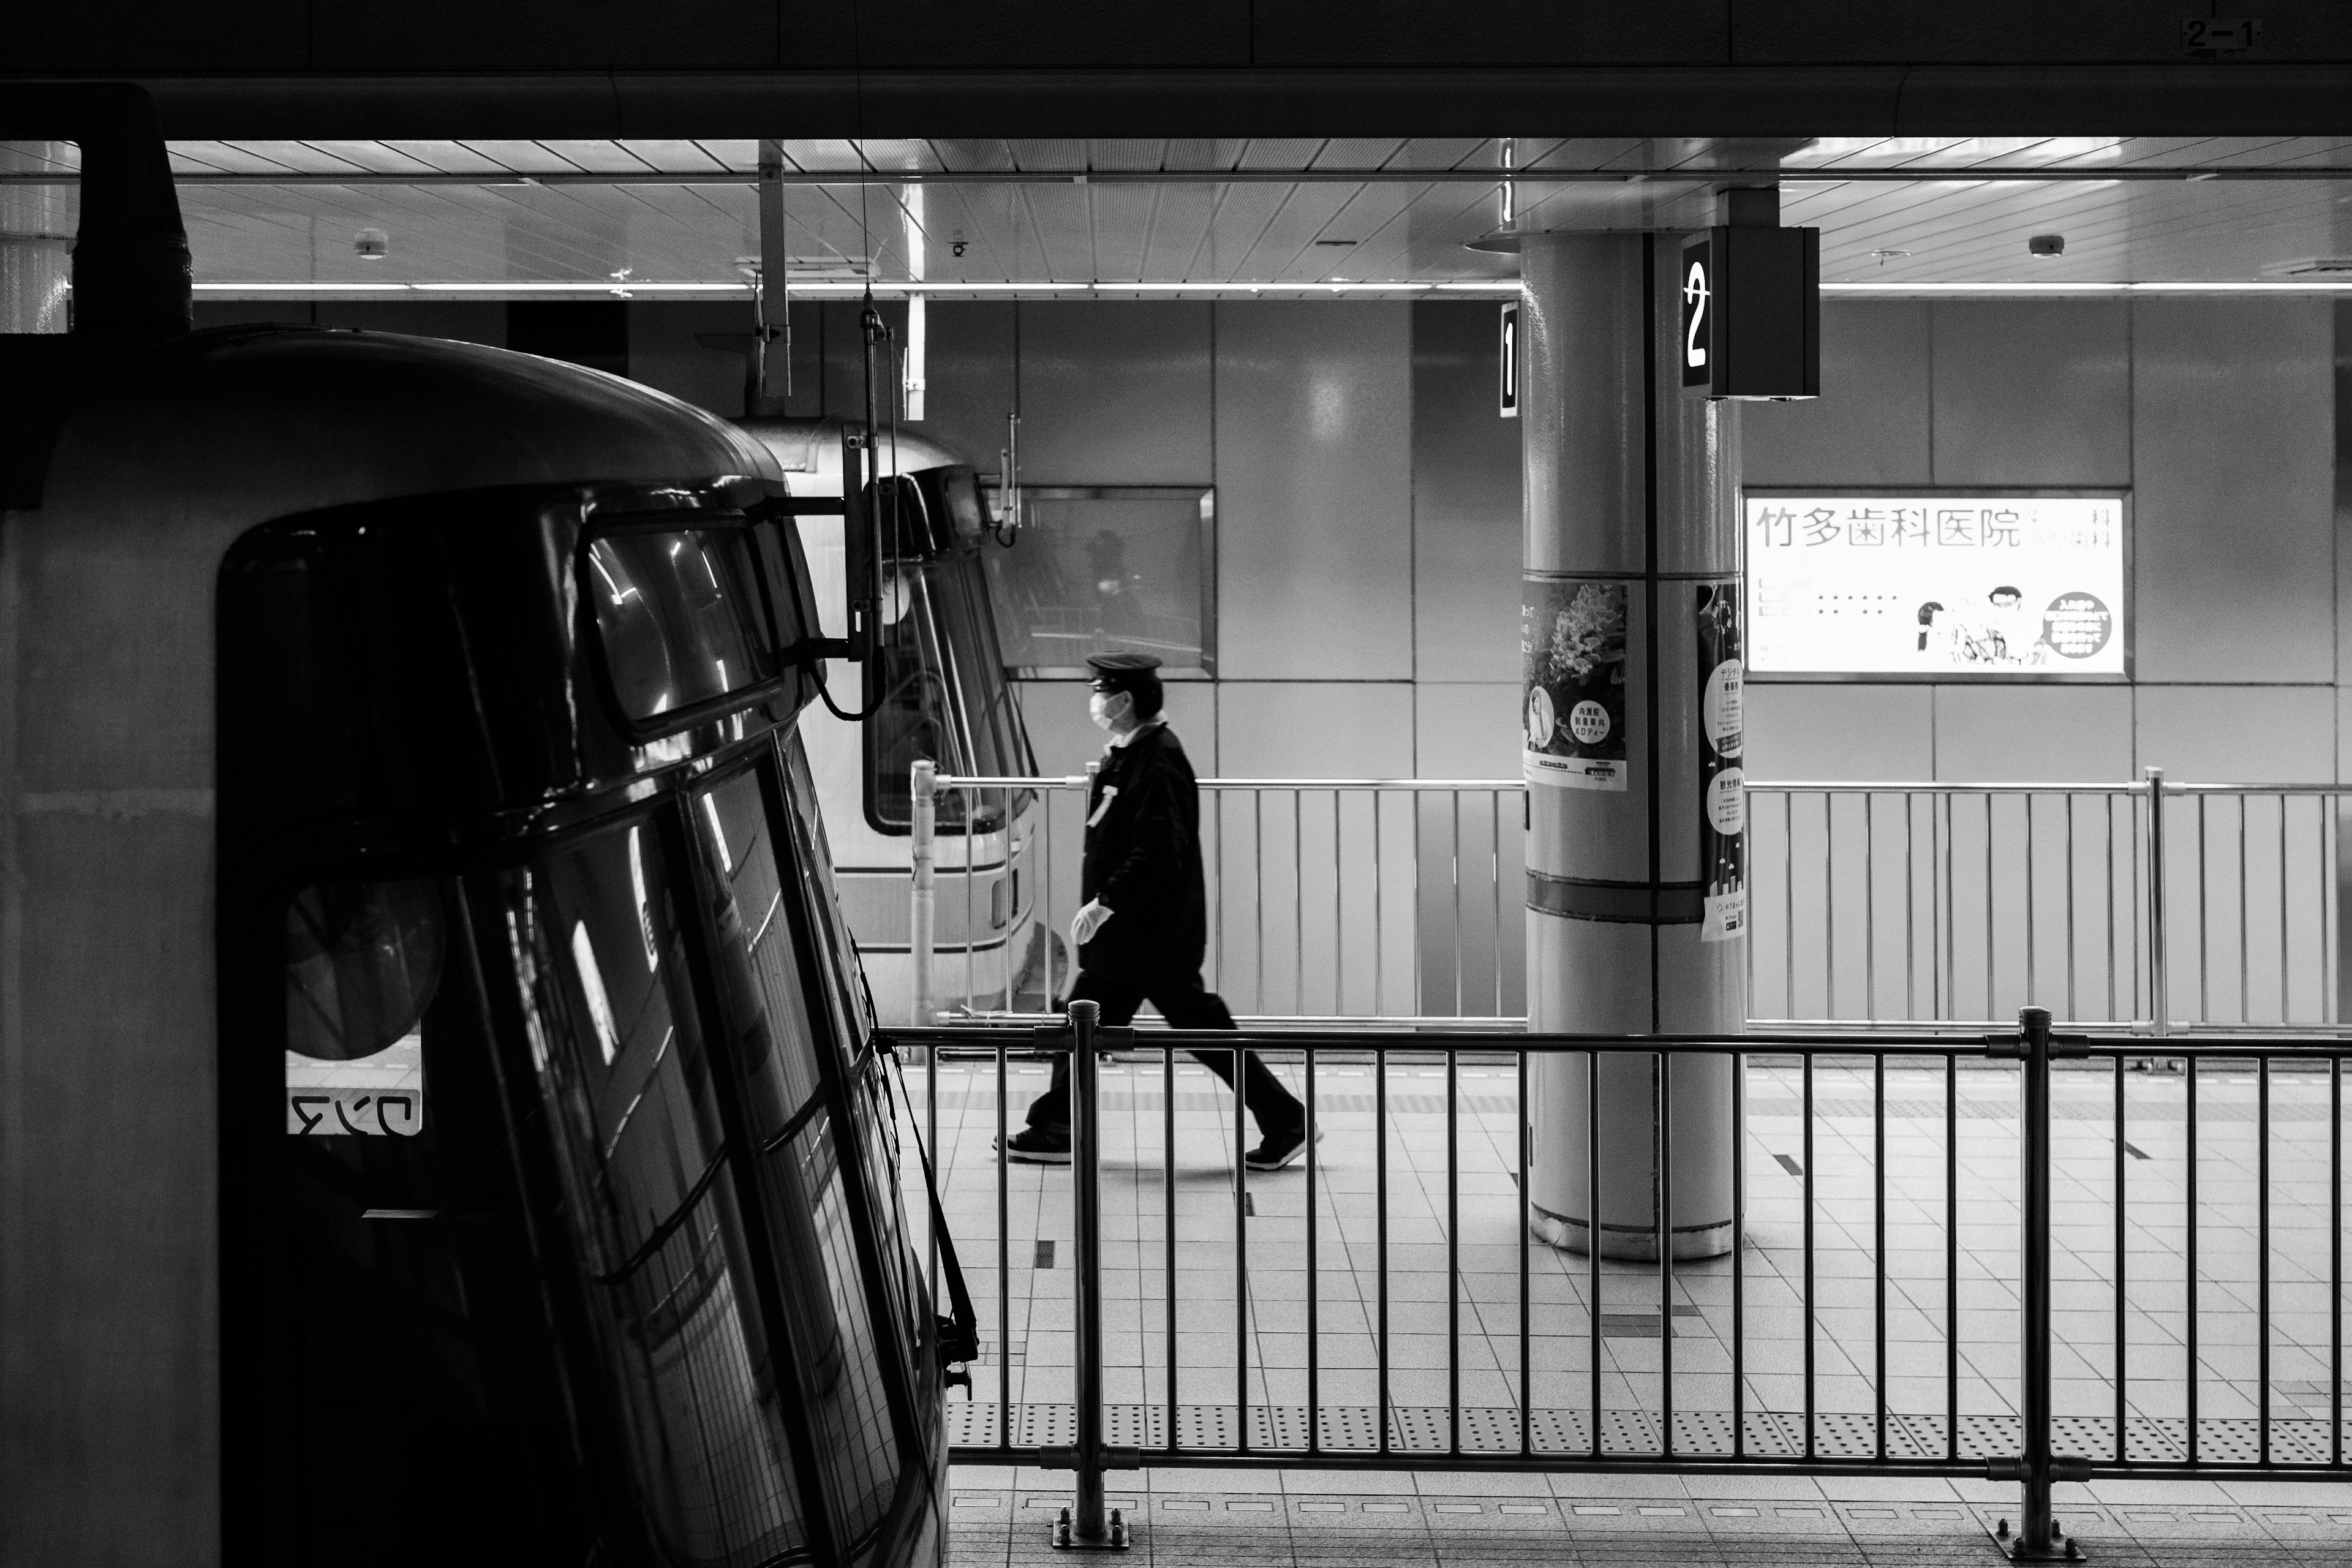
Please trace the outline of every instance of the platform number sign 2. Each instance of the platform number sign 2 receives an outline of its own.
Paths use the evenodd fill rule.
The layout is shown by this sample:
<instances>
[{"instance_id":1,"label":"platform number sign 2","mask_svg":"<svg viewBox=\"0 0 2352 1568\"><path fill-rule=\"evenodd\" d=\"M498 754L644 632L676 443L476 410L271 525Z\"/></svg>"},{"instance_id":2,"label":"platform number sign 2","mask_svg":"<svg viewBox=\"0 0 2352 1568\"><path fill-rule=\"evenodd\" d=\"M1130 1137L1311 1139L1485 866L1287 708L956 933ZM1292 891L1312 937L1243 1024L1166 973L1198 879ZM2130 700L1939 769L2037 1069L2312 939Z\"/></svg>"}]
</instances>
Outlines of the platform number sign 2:
<instances>
[{"instance_id":1,"label":"platform number sign 2","mask_svg":"<svg viewBox=\"0 0 2352 1568\"><path fill-rule=\"evenodd\" d=\"M1713 350L1716 334L1714 274L1711 241L1702 238L1685 246L1682 251L1681 312L1682 385L1686 388L1709 386L1714 379Z\"/></svg>"}]
</instances>

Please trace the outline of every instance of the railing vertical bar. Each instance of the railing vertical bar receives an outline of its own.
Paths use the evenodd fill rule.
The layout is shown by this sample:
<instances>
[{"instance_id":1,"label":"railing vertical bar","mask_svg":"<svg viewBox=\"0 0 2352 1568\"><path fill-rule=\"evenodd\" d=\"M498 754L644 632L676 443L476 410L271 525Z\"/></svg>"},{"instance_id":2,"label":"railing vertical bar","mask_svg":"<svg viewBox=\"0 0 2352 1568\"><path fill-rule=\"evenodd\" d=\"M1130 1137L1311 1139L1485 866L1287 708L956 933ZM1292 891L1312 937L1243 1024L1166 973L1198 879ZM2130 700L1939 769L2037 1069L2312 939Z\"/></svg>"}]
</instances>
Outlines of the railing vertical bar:
<instances>
[{"instance_id":1,"label":"railing vertical bar","mask_svg":"<svg viewBox=\"0 0 2352 1568\"><path fill-rule=\"evenodd\" d=\"M1263 1015L1266 1010L1265 884L1266 859L1264 833L1263 790L1255 788L1251 791L1253 803L1253 844L1255 851L1254 896L1254 932L1256 949L1255 984L1258 1012Z\"/></svg>"},{"instance_id":2,"label":"railing vertical bar","mask_svg":"<svg viewBox=\"0 0 2352 1568\"><path fill-rule=\"evenodd\" d=\"M1984 1005L1982 1016L1993 1017L2000 1010L1997 988L1997 949L1995 918L1995 795L1985 791L1981 795L1984 805ZM2029 887L2028 909L2031 905Z\"/></svg>"},{"instance_id":3,"label":"railing vertical bar","mask_svg":"<svg viewBox=\"0 0 2352 1568\"><path fill-rule=\"evenodd\" d=\"M2037 908L2035 796L2030 793L2022 797L2025 869L2023 894L2025 937L2025 1002L2036 1004L2038 997ZM1989 906L1991 899L1991 889L1989 881L1988 891Z\"/></svg>"},{"instance_id":4,"label":"railing vertical bar","mask_svg":"<svg viewBox=\"0 0 2352 1568\"><path fill-rule=\"evenodd\" d=\"M1886 1237L1887 1220L1886 1188L1886 1058L1883 1051L1874 1053L1874 1402L1876 1454L1880 1461L1886 1459L1889 1403L1886 1383L1888 1356Z\"/></svg>"},{"instance_id":5,"label":"railing vertical bar","mask_svg":"<svg viewBox=\"0 0 2352 1568\"><path fill-rule=\"evenodd\" d=\"M1905 839L1905 883L1904 887L1905 942L1905 1012L1906 1019L1917 1020L1916 992L1916 794L1907 790L1903 795Z\"/></svg>"},{"instance_id":6,"label":"railing vertical bar","mask_svg":"<svg viewBox=\"0 0 2352 1568\"><path fill-rule=\"evenodd\" d=\"M1389 1248L1387 1047L1377 1044L1373 1047L1375 1086L1375 1127L1377 1338L1377 1393L1378 1451L1384 1455L1391 1451L1391 1349L1389 1296Z\"/></svg>"},{"instance_id":7,"label":"railing vertical bar","mask_svg":"<svg viewBox=\"0 0 2352 1568\"><path fill-rule=\"evenodd\" d=\"M1412 971L1412 1014L1425 1016L1423 962L1422 958L1420 930L1424 914L1422 897L1422 867L1423 807L1419 795L1408 795L1408 805L1412 814L1412 875L1410 885L1412 902L1411 924L1414 934L1414 957Z\"/></svg>"},{"instance_id":8,"label":"railing vertical bar","mask_svg":"<svg viewBox=\"0 0 2352 1568\"><path fill-rule=\"evenodd\" d=\"M2169 962L2166 879L2168 851L2164 819L2164 780L2161 768L2147 768L2148 805L2146 852L2148 1009L2153 1033L2160 1037L2169 1034Z\"/></svg>"},{"instance_id":9,"label":"railing vertical bar","mask_svg":"<svg viewBox=\"0 0 2352 1568\"><path fill-rule=\"evenodd\" d=\"M2279 819L2279 871L2280 1014L2279 1022L2282 1028L2288 1026L2292 1016L2291 986L2293 944L2290 939L2288 831L2290 798L2283 795L2278 797Z\"/></svg>"},{"instance_id":10,"label":"railing vertical bar","mask_svg":"<svg viewBox=\"0 0 2352 1568\"><path fill-rule=\"evenodd\" d=\"M2105 811L2104 844L2106 897L2103 910L2103 924L2105 942L2106 1016L2109 1020L2117 1019L2118 997L2116 978L2117 946L2116 938L2115 809L2116 795L2111 791L2104 795Z\"/></svg>"},{"instance_id":11,"label":"railing vertical bar","mask_svg":"<svg viewBox=\"0 0 2352 1568\"><path fill-rule=\"evenodd\" d=\"M1502 897L1503 864L1500 853L1500 805L1502 791L1490 791L1490 873L1489 877L1493 920L1493 936L1490 948L1493 996L1490 1016L1501 1017L1504 1010L1504 992L1503 978L1505 944L1502 930Z\"/></svg>"},{"instance_id":12,"label":"railing vertical bar","mask_svg":"<svg viewBox=\"0 0 2352 1568\"><path fill-rule=\"evenodd\" d=\"M1226 865L1224 839L1225 791L1221 788L1212 792L1213 805L1212 824L1214 836L1216 873L1212 886L1214 981L1213 988L1222 994L1230 987L1224 961L1225 936L1223 909Z\"/></svg>"},{"instance_id":13,"label":"railing vertical bar","mask_svg":"<svg viewBox=\"0 0 2352 1568\"><path fill-rule=\"evenodd\" d=\"M1306 964L1304 943L1303 816L1303 791L1293 789L1291 793L1293 806L1293 832L1294 982L1294 1014L1304 1014L1304 974Z\"/></svg>"},{"instance_id":14,"label":"railing vertical bar","mask_svg":"<svg viewBox=\"0 0 2352 1568\"><path fill-rule=\"evenodd\" d=\"M1042 931L1041 942L1044 983L1044 1011L1052 1012L1058 999L1053 952L1056 940L1051 897L1053 889L1053 816L1056 791L1049 785L1039 791L1041 802L1041 879L1039 887L1033 894L1033 902Z\"/></svg>"},{"instance_id":15,"label":"railing vertical bar","mask_svg":"<svg viewBox=\"0 0 2352 1568\"><path fill-rule=\"evenodd\" d=\"M1865 840L1864 859L1864 1016L1866 1021L1875 1022L1875 890L1876 870L1875 846L1875 805L1877 795L1873 793L1864 795Z\"/></svg>"},{"instance_id":16,"label":"railing vertical bar","mask_svg":"<svg viewBox=\"0 0 2352 1568\"><path fill-rule=\"evenodd\" d=\"M2257 1231L2257 1375L2259 1393L2257 1425L2259 1462L2267 1468L2272 1460L2271 1189L2270 1168L2271 1058L2265 1054L2256 1063L2257 1110L2256 1134Z\"/></svg>"},{"instance_id":17,"label":"railing vertical bar","mask_svg":"<svg viewBox=\"0 0 2352 1568\"><path fill-rule=\"evenodd\" d=\"M2200 795L2197 797L2198 812L2197 830L2198 850L2198 932L2200 962L2199 994L2200 1003L2197 1023L2209 1023L2212 1016L2210 1002L2210 919L2209 907L2210 857L2208 847L2208 807L2211 797Z\"/></svg>"},{"instance_id":18,"label":"railing vertical bar","mask_svg":"<svg viewBox=\"0 0 2352 1568\"><path fill-rule=\"evenodd\" d=\"M1384 962L1386 937L1384 909L1384 826L1381 795L1376 791L1370 794L1372 832L1373 912L1373 984L1370 1013L1374 1017L1385 1016Z\"/></svg>"},{"instance_id":19,"label":"railing vertical bar","mask_svg":"<svg viewBox=\"0 0 2352 1568\"><path fill-rule=\"evenodd\" d=\"M2329 1058L2330 1162L2329 1170L2330 1256L2330 1462L2340 1469L2345 1462L2343 1390L2344 1382L2343 1266L2343 1058Z\"/></svg>"},{"instance_id":20,"label":"railing vertical bar","mask_svg":"<svg viewBox=\"0 0 2352 1568\"><path fill-rule=\"evenodd\" d=\"M2237 880L2241 1008L2238 1021L2242 1024L2251 1023L2250 947L2248 929L2250 870L2248 858L2248 821L2251 797L2242 795L2237 797L2238 832Z\"/></svg>"},{"instance_id":21,"label":"railing vertical bar","mask_svg":"<svg viewBox=\"0 0 2352 1568\"><path fill-rule=\"evenodd\" d=\"M1007 1142L1007 1047L1002 1041L995 1046L996 1114L997 1286L998 1431L999 1446L1009 1448L1014 1445L1010 1400L1009 1266L1009 1187Z\"/></svg>"},{"instance_id":22,"label":"railing vertical bar","mask_svg":"<svg viewBox=\"0 0 2352 1568\"><path fill-rule=\"evenodd\" d=\"M1462 1016L1465 994L1462 908L1461 826L1459 792L1448 791L1451 817L1451 835L1449 857L1452 906L1452 927L1454 959L1454 1002L1452 1016Z\"/></svg>"},{"instance_id":23,"label":"railing vertical bar","mask_svg":"<svg viewBox=\"0 0 2352 1568\"><path fill-rule=\"evenodd\" d=\"M1948 792L1943 797L1944 813L1941 830L1943 870L1941 918L1943 964L1938 977L1937 1018L1957 1016L1959 1006L1958 995L1955 796Z\"/></svg>"},{"instance_id":24,"label":"railing vertical bar","mask_svg":"<svg viewBox=\"0 0 2352 1568\"><path fill-rule=\"evenodd\" d=\"M976 1010L977 993L976 953L979 929L976 921L973 856L973 842L980 808L980 792L975 786L958 785L957 793L962 806L961 842L965 916L961 935L964 961L967 1012Z\"/></svg>"},{"instance_id":25,"label":"railing vertical bar","mask_svg":"<svg viewBox=\"0 0 2352 1568\"><path fill-rule=\"evenodd\" d=\"M1816 1447L1816 1343L1817 1323L1815 1285L1815 1149L1814 1145L1815 1058L1810 1051L1803 1055L1801 1072L1801 1136L1803 1209L1802 1228L1802 1288L1804 1312L1803 1375L1804 1458L1813 1458Z\"/></svg>"},{"instance_id":26,"label":"railing vertical bar","mask_svg":"<svg viewBox=\"0 0 2352 1568\"><path fill-rule=\"evenodd\" d=\"M1821 796L1823 808L1824 843L1824 1003L1822 1018L1835 1018L1839 1010L1835 985L1836 936L1836 862L1833 795L1824 791Z\"/></svg>"},{"instance_id":27,"label":"railing vertical bar","mask_svg":"<svg viewBox=\"0 0 2352 1568\"><path fill-rule=\"evenodd\" d=\"M1745 1298L1744 1277L1746 1184L1748 1147L1744 1110L1747 1058L1737 1054L1732 1058L1735 1079L1732 1104L1733 1130L1732 1133L1733 1228L1731 1254L1732 1289L1731 1351L1732 1404L1731 1423L1732 1452L1735 1459L1745 1457L1745 1390L1744 1382Z\"/></svg>"},{"instance_id":28,"label":"railing vertical bar","mask_svg":"<svg viewBox=\"0 0 2352 1568\"><path fill-rule=\"evenodd\" d=\"M1342 1016L1349 1012L1341 963L1345 950L1344 856L1342 850L1344 818L1342 791L1335 787L1331 792L1333 810L1333 969L1334 989L1332 1015Z\"/></svg>"},{"instance_id":29,"label":"railing vertical bar","mask_svg":"<svg viewBox=\"0 0 2352 1568\"><path fill-rule=\"evenodd\" d=\"M1005 894L1006 921L1003 939L1000 948L1000 969L1003 978L1002 1008L1009 1013L1017 1007L1013 951L1015 935L1021 927L1013 811L1013 786L1000 786L1003 812L1004 855L1002 880Z\"/></svg>"},{"instance_id":30,"label":"railing vertical bar","mask_svg":"<svg viewBox=\"0 0 2352 1568\"><path fill-rule=\"evenodd\" d=\"M2199 1342L2199 1271L2198 1250L2199 1225L2199 1058L2193 1053L2183 1058L2186 1073L2186 1192L2185 1280L2187 1294L2185 1319L2187 1447L2189 1463L2196 1464L2199 1458L2200 1356Z\"/></svg>"},{"instance_id":31,"label":"railing vertical bar","mask_svg":"<svg viewBox=\"0 0 2352 1568\"><path fill-rule=\"evenodd\" d=\"M2128 1236L2126 1070L2125 1058L2119 1056L2113 1060L2114 1127L2113 1287L2115 1330L2115 1462L2121 1464L2127 1462L2128 1360L2128 1328L2127 1247Z\"/></svg>"},{"instance_id":32,"label":"railing vertical bar","mask_svg":"<svg viewBox=\"0 0 2352 1568\"><path fill-rule=\"evenodd\" d=\"M1517 1260L1518 1274L1518 1415L1519 1452L1524 1456L1532 1454L1532 1380L1530 1274L1530 1226L1528 1213L1531 1140L1528 1110L1528 1057L1523 1049L1516 1054L1517 1089L1515 1117L1517 1169L1515 1189L1517 1195Z\"/></svg>"},{"instance_id":33,"label":"railing vertical bar","mask_svg":"<svg viewBox=\"0 0 2352 1568\"><path fill-rule=\"evenodd\" d=\"M1661 1450L1669 1461L1675 1457L1675 1342L1673 1226L1673 1166L1671 1075L1675 1058L1662 1053L1654 1058L1656 1093L1656 1179L1654 1193L1661 1328Z\"/></svg>"},{"instance_id":34,"label":"railing vertical bar","mask_svg":"<svg viewBox=\"0 0 2352 1568\"><path fill-rule=\"evenodd\" d=\"M1445 1048L1446 1149L1445 1211L1447 1271L1448 1453L1454 1457L1461 1455L1461 1361L1459 1219L1459 1050L1450 1044Z\"/></svg>"},{"instance_id":35,"label":"railing vertical bar","mask_svg":"<svg viewBox=\"0 0 2352 1568\"><path fill-rule=\"evenodd\" d=\"M1249 1299L1247 1258L1248 1197L1246 1154L1248 1116L1245 1100L1246 1054L1236 1046L1232 1057L1232 1112L1234 1119L1233 1210L1235 1231L1234 1280L1235 1286L1236 1444L1239 1451L1246 1455L1251 1447L1248 1396Z\"/></svg>"},{"instance_id":36,"label":"railing vertical bar","mask_svg":"<svg viewBox=\"0 0 2352 1568\"><path fill-rule=\"evenodd\" d=\"M1959 1458L1958 1345L1959 1342L1958 1144L1958 1054L1947 1052L1945 1130L1946 1342L1947 1460Z\"/></svg>"},{"instance_id":37,"label":"railing vertical bar","mask_svg":"<svg viewBox=\"0 0 2352 1568\"><path fill-rule=\"evenodd\" d=\"M2070 791L2060 796L2064 813L2065 878L2064 922L2066 1016L2070 1021L2078 1018L2076 948L2077 944L2077 859L2076 822L2077 793Z\"/></svg>"},{"instance_id":38,"label":"railing vertical bar","mask_svg":"<svg viewBox=\"0 0 2352 1568\"><path fill-rule=\"evenodd\" d=\"M1320 1176L1318 1141L1316 1047L1307 1045L1304 1054L1306 1264L1307 1284L1307 1442L1309 1455L1320 1453L1319 1351L1318 1184Z\"/></svg>"},{"instance_id":39,"label":"railing vertical bar","mask_svg":"<svg viewBox=\"0 0 2352 1568\"><path fill-rule=\"evenodd\" d=\"M1590 1405L1591 1411L1590 1447L1592 1457L1599 1458L1603 1450L1602 1365L1602 1277L1601 1266L1601 1211L1599 1102L1600 1099L1599 1067L1601 1054L1596 1050L1586 1053L1587 1223L1587 1267Z\"/></svg>"},{"instance_id":40,"label":"railing vertical bar","mask_svg":"<svg viewBox=\"0 0 2352 1568\"><path fill-rule=\"evenodd\" d=\"M926 1047L923 1053L926 1093L925 1120L925 1150L937 1150L940 1147L938 1133L938 1047ZM931 1298L936 1300L940 1296L940 1273L942 1264L942 1254L935 1226L927 1213L925 1226L929 1261L928 1279Z\"/></svg>"},{"instance_id":41,"label":"railing vertical bar","mask_svg":"<svg viewBox=\"0 0 2352 1568\"><path fill-rule=\"evenodd\" d=\"M1784 957L1784 1016L1793 1018L1801 1016L1794 987L1796 932L1794 889L1793 809L1795 791L1783 793L1783 874L1784 920L1782 929Z\"/></svg>"},{"instance_id":42,"label":"railing vertical bar","mask_svg":"<svg viewBox=\"0 0 2352 1568\"><path fill-rule=\"evenodd\" d=\"M1082 1000L1071 1004L1071 1067L1068 1081L1071 1103L1073 1226L1074 1235L1073 1336L1075 1394L1076 1496L1068 1538L1080 1542L1102 1542L1113 1539L1106 1519L1103 1475L1105 1464L1100 1261L1100 1111L1097 1041L1098 1003Z\"/></svg>"},{"instance_id":43,"label":"railing vertical bar","mask_svg":"<svg viewBox=\"0 0 2352 1568\"><path fill-rule=\"evenodd\" d=\"M1165 1272L1164 1308L1166 1358L1166 1446L1171 1453L1181 1447L1179 1389L1180 1369L1179 1328L1178 1217L1176 1175L1176 1137L1174 1106L1176 1093L1175 1047L1163 1047L1163 1260Z\"/></svg>"}]
</instances>

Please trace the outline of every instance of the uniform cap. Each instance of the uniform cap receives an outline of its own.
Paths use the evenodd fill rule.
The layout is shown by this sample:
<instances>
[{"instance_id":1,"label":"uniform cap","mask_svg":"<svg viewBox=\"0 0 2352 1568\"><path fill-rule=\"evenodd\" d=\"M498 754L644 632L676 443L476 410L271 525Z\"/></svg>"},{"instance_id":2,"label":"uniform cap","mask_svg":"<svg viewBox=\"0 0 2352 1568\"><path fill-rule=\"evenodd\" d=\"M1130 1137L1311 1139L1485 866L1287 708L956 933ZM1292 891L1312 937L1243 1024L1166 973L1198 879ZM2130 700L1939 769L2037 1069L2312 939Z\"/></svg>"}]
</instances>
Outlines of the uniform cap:
<instances>
[{"instance_id":1,"label":"uniform cap","mask_svg":"<svg viewBox=\"0 0 2352 1568\"><path fill-rule=\"evenodd\" d=\"M1108 692L1132 689L1157 683L1161 660L1154 655L1128 651L1116 651L1090 656L1087 660L1096 689Z\"/></svg>"}]
</instances>

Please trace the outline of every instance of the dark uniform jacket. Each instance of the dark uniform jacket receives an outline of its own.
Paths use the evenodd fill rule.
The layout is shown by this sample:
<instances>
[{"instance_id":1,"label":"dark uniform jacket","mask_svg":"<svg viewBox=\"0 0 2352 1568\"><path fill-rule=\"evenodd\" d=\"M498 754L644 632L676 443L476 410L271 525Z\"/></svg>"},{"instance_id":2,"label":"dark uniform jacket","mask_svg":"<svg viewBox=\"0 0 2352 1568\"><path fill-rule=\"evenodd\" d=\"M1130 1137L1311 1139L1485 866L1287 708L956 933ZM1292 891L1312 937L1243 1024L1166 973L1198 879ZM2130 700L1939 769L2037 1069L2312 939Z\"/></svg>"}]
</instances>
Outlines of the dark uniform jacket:
<instances>
[{"instance_id":1,"label":"dark uniform jacket","mask_svg":"<svg viewBox=\"0 0 2352 1568\"><path fill-rule=\"evenodd\" d=\"M1082 872L1082 898L1100 900L1114 915L1079 952L1080 967L1105 978L1129 979L1198 973L1205 957L1206 904L1200 842L1198 793L1194 775L1177 736L1161 723L1109 750L1091 784Z\"/></svg>"}]
</instances>

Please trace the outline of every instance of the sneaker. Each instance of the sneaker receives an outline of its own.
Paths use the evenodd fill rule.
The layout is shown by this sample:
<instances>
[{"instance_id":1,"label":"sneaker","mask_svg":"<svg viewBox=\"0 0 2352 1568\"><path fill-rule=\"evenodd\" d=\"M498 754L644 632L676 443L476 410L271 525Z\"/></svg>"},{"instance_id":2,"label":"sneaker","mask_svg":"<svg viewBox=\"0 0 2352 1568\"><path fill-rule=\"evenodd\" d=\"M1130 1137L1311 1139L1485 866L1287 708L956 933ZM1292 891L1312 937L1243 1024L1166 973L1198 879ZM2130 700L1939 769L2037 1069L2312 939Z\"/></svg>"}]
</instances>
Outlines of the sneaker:
<instances>
[{"instance_id":1,"label":"sneaker","mask_svg":"<svg viewBox=\"0 0 2352 1568\"><path fill-rule=\"evenodd\" d=\"M1304 1125L1297 1128L1266 1135L1259 1144L1245 1155L1245 1163L1249 1169L1256 1171L1272 1171L1283 1168L1297 1161L1305 1153L1307 1144ZM1323 1134L1318 1128L1316 1140L1319 1143Z\"/></svg>"},{"instance_id":2,"label":"sneaker","mask_svg":"<svg viewBox=\"0 0 2352 1568\"><path fill-rule=\"evenodd\" d=\"M1066 1130L1053 1130L1032 1126L1003 1139L1002 1148L1011 1162L1052 1165L1068 1165L1072 1158L1070 1135Z\"/></svg>"}]
</instances>

